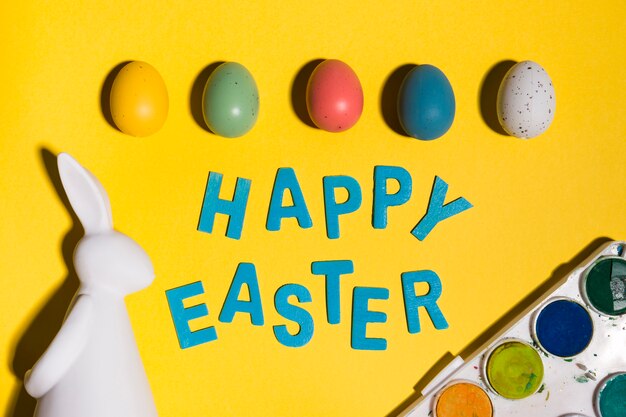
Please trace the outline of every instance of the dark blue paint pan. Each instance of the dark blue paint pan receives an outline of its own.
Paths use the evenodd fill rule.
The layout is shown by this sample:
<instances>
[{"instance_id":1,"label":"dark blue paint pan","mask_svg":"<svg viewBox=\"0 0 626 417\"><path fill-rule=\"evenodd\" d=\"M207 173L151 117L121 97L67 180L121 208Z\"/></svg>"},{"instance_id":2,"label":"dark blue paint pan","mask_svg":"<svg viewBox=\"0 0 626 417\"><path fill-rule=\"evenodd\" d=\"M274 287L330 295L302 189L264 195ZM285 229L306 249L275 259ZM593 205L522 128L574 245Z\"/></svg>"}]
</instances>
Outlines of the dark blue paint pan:
<instances>
[{"instance_id":1,"label":"dark blue paint pan","mask_svg":"<svg viewBox=\"0 0 626 417\"><path fill-rule=\"evenodd\" d=\"M550 300L537 312L533 328L535 340L545 352L563 358L571 358L583 352L590 343L593 337L594 329L592 319L587 309L580 304L568 298L555 298Z\"/></svg>"}]
</instances>

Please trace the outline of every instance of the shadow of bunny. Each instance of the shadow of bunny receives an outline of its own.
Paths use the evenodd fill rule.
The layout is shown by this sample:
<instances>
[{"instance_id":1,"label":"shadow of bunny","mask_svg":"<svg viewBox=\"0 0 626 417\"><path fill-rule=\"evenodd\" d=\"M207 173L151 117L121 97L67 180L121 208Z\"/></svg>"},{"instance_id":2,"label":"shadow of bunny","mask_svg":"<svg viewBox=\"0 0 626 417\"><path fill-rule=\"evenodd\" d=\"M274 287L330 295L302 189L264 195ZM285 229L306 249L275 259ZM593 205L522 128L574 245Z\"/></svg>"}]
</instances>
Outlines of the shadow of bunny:
<instances>
[{"instance_id":1,"label":"shadow of bunny","mask_svg":"<svg viewBox=\"0 0 626 417\"><path fill-rule=\"evenodd\" d=\"M73 251L83 234L83 229L73 211L65 194L60 178L57 166L57 156L48 149L42 147L39 152L50 181L73 220L73 225L64 238L61 245L61 252L67 268L67 275L61 284L48 299L23 332L15 346L11 367L13 373L19 381L11 395L4 417L32 417L36 406L36 400L25 391L23 384L23 378L26 371L32 368L36 361L40 358L61 328L66 312L79 286L79 281L73 265Z\"/></svg>"}]
</instances>

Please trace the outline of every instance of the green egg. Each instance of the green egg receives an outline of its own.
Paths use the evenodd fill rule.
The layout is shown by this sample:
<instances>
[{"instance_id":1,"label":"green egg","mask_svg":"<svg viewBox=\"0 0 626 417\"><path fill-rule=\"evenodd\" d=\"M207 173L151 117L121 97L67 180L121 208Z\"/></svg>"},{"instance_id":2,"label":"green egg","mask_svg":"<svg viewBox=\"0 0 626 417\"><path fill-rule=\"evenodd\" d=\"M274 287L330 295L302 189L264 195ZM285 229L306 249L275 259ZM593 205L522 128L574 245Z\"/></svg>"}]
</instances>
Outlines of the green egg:
<instances>
[{"instance_id":1,"label":"green egg","mask_svg":"<svg viewBox=\"0 0 626 417\"><path fill-rule=\"evenodd\" d=\"M241 136L251 130L257 120L259 109L259 98L257 86L250 72L241 64L233 62L226 62L217 67L210 76L205 87L203 97L203 114L205 122L211 131L220 136L232 138Z\"/></svg>"}]
</instances>

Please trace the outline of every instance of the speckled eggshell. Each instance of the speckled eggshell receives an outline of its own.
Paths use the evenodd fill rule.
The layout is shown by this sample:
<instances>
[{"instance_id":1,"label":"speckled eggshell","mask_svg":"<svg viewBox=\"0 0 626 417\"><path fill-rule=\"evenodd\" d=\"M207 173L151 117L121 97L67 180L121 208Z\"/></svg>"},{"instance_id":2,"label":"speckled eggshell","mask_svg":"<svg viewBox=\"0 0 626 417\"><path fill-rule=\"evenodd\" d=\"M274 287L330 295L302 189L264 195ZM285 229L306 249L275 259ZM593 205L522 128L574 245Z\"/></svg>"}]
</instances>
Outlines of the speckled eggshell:
<instances>
[{"instance_id":1,"label":"speckled eggshell","mask_svg":"<svg viewBox=\"0 0 626 417\"><path fill-rule=\"evenodd\" d=\"M307 108L312 121L321 129L330 132L342 132L356 124L363 111L363 91L359 80L355 72L344 62L334 59L328 59L319 64L310 76L307 87L306 96Z\"/></svg>"},{"instance_id":2,"label":"speckled eggshell","mask_svg":"<svg viewBox=\"0 0 626 417\"><path fill-rule=\"evenodd\" d=\"M556 102L554 88L550 77L543 67L532 61L524 61L516 64L508 71L499 88L497 104L497 112L500 123L507 133L515 137L526 139L535 137L546 131L554 119Z\"/></svg>"},{"instance_id":3,"label":"speckled eggshell","mask_svg":"<svg viewBox=\"0 0 626 417\"><path fill-rule=\"evenodd\" d=\"M240 137L252 129L257 120L259 111L259 95L256 83L251 73L241 64L234 62L225 62L217 67L210 76L206 83L203 95L203 114L206 124L213 133L228 138Z\"/></svg>"}]
</instances>

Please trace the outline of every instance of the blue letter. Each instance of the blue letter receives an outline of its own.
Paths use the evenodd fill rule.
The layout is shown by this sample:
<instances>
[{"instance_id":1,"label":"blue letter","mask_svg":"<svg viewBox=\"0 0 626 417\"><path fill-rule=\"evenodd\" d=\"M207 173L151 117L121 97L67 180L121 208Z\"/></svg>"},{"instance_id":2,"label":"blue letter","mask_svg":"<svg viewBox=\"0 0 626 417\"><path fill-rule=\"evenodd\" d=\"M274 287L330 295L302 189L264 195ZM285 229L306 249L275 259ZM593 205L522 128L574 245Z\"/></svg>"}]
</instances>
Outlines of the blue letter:
<instances>
[{"instance_id":1,"label":"blue letter","mask_svg":"<svg viewBox=\"0 0 626 417\"><path fill-rule=\"evenodd\" d=\"M374 172L374 185L373 208L373 227L377 229L384 229L387 225L387 208L391 206L398 206L404 204L410 199L412 190L412 180L408 171L401 167L387 166L376 166ZM387 181L394 178L399 184L399 190L394 194L387 194Z\"/></svg>"},{"instance_id":2,"label":"blue letter","mask_svg":"<svg viewBox=\"0 0 626 417\"><path fill-rule=\"evenodd\" d=\"M220 213L230 216L226 232L226 236L233 239L240 239L244 220L248 197L251 185L251 181L243 178L237 178L233 201L220 199L219 196L222 180L222 174L218 173L210 172L204 198L198 230L202 232L211 233L213 229L215 214Z\"/></svg>"},{"instance_id":3,"label":"blue letter","mask_svg":"<svg viewBox=\"0 0 626 417\"><path fill-rule=\"evenodd\" d=\"M299 326L299 332L293 335L288 332L286 325L275 325L273 329L276 339L282 344L288 347L300 347L304 346L311 340L314 330L314 324L312 316L307 311L300 307L290 304L288 300L290 296L294 295L299 303L307 303L312 301L311 294L304 286L296 284L286 284L277 290L275 297L275 307L277 312L286 319L296 322Z\"/></svg>"},{"instance_id":4,"label":"blue letter","mask_svg":"<svg viewBox=\"0 0 626 417\"><path fill-rule=\"evenodd\" d=\"M438 275L434 272L429 270L421 271L406 272L402 274L402 281L405 310L407 321L408 331L412 334L420 332L420 325L418 307L423 306L429 315L436 329L440 330L448 328L448 324L436 302L442 294L442 285ZM426 282L429 286L429 291L426 295L416 296L415 291L415 284L419 282Z\"/></svg>"},{"instance_id":5,"label":"blue letter","mask_svg":"<svg viewBox=\"0 0 626 417\"><path fill-rule=\"evenodd\" d=\"M386 300L389 298L389 290L384 288L359 287L355 287L353 294L353 303L351 345L353 349L364 350L386 350L387 346L387 341L383 338L366 338L366 327L368 323L385 323L387 319L387 315L382 312L371 311L367 308L369 299Z\"/></svg>"},{"instance_id":6,"label":"blue letter","mask_svg":"<svg viewBox=\"0 0 626 417\"><path fill-rule=\"evenodd\" d=\"M425 215L411 232L418 240L424 240L426 237L438 223L444 220L471 208L472 204L462 197L444 205L445 198L447 193L448 185L443 180L436 176L427 212Z\"/></svg>"},{"instance_id":7,"label":"blue letter","mask_svg":"<svg viewBox=\"0 0 626 417\"><path fill-rule=\"evenodd\" d=\"M347 176L328 176L323 178L324 199L326 220L327 236L331 239L336 239L340 237L338 215L351 213L355 211L360 207L362 200L362 196L360 187L358 183L354 178ZM348 192L348 199L343 203L337 204L335 197L335 188L344 187Z\"/></svg>"},{"instance_id":8,"label":"blue letter","mask_svg":"<svg viewBox=\"0 0 626 417\"><path fill-rule=\"evenodd\" d=\"M293 168L280 168L277 172L272 193L266 226L266 229L270 231L280 231L281 221L284 218L296 217L298 223L301 228L312 228L312 221L309 213L300 187ZM282 206L285 189L289 189L293 202L293 206Z\"/></svg>"},{"instance_id":9,"label":"blue letter","mask_svg":"<svg viewBox=\"0 0 626 417\"><path fill-rule=\"evenodd\" d=\"M331 261L323 261L313 262L311 266L312 273L316 275L326 275L326 296L327 320L329 324L340 324L340 276L343 274L350 274L354 272L353 262L349 260L333 260Z\"/></svg>"},{"instance_id":10,"label":"blue letter","mask_svg":"<svg viewBox=\"0 0 626 417\"><path fill-rule=\"evenodd\" d=\"M219 316L219 322L231 323L236 312L249 313L253 325L260 326L264 324L264 319L261 299L256 271L254 265L250 263L240 263L238 266L230 288ZM249 293L250 301L239 300L239 296L243 285L247 285Z\"/></svg>"},{"instance_id":11,"label":"blue letter","mask_svg":"<svg viewBox=\"0 0 626 417\"><path fill-rule=\"evenodd\" d=\"M208 316L209 311L205 304L199 304L191 307L185 308L183 302L184 299L199 295L204 294L203 284L200 281L166 291L166 295L171 314L181 349L184 349L216 340L218 334L213 326L192 332L189 326L189 321L202 317Z\"/></svg>"}]
</instances>

